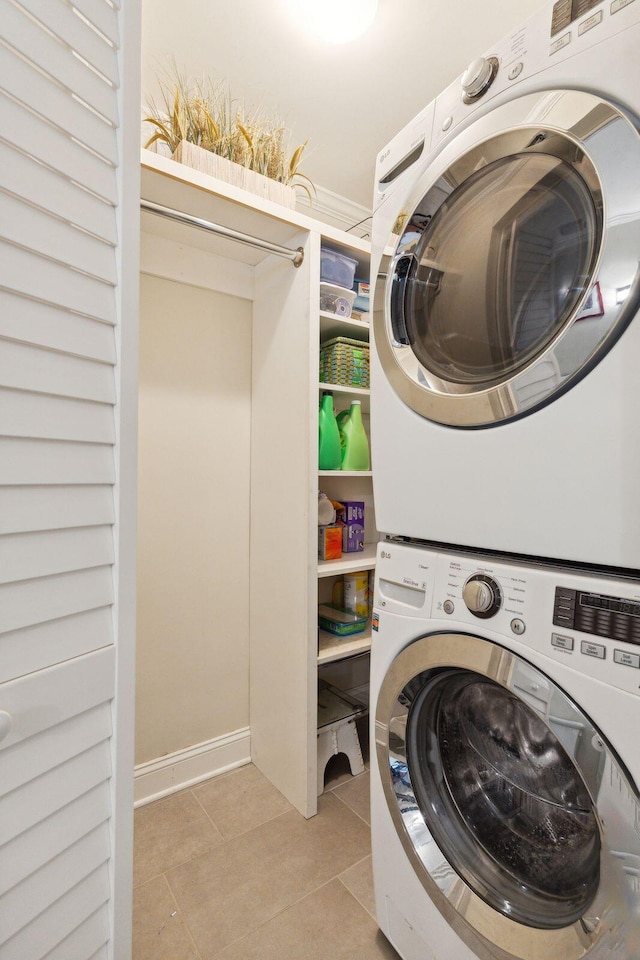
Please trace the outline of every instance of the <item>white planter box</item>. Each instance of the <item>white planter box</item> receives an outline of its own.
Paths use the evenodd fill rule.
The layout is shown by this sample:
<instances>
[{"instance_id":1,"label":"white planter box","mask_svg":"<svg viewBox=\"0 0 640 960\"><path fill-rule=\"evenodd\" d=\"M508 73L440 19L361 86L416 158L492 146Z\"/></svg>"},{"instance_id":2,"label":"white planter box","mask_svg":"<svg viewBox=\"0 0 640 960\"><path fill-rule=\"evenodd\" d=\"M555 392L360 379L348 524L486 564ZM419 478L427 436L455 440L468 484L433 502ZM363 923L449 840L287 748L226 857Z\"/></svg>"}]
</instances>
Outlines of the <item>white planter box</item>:
<instances>
[{"instance_id":1,"label":"white planter box","mask_svg":"<svg viewBox=\"0 0 640 960\"><path fill-rule=\"evenodd\" d=\"M295 188L274 180L226 159L187 141L181 141L172 155L172 159L199 171L289 208L295 209L296 199Z\"/></svg>"}]
</instances>

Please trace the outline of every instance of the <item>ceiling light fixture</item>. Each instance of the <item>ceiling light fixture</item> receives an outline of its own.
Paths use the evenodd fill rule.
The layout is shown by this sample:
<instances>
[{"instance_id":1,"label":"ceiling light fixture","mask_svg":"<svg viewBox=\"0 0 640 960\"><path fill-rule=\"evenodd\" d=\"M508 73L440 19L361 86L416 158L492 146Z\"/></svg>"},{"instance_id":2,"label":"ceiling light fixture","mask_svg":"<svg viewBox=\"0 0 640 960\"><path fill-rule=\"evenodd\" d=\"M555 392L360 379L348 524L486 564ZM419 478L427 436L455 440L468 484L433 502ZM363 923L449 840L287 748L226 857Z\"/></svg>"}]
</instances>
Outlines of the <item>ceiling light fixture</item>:
<instances>
[{"instance_id":1,"label":"ceiling light fixture","mask_svg":"<svg viewBox=\"0 0 640 960\"><path fill-rule=\"evenodd\" d=\"M329 42L339 44L350 42L363 34L373 22L378 6L378 0L296 0L295 6L309 29L320 38Z\"/></svg>"}]
</instances>

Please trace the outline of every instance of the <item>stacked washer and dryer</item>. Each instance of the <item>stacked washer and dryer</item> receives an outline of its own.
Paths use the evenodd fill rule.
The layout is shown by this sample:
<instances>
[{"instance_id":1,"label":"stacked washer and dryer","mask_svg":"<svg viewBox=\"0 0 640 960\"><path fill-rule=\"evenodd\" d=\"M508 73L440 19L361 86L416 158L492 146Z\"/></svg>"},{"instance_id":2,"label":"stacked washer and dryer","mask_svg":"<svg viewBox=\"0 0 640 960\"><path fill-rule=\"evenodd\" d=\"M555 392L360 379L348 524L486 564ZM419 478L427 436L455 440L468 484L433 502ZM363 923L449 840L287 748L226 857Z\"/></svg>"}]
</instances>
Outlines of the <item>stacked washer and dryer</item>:
<instances>
[{"instance_id":1,"label":"stacked washer and dryer","mask_svg":"<svg viewBox=\"0 0 640 960\"><path fill-rule=\"evenodd\" d=\"M640 113L640 0L558 0L493 47L411 122L379 155L376 169L372 277L376 277L372 362L372 446L377 527L385 533L377 554L371 667L373 868L378 924L404 960L639 960L640 951Z\"/></svg>"}]
</instances>

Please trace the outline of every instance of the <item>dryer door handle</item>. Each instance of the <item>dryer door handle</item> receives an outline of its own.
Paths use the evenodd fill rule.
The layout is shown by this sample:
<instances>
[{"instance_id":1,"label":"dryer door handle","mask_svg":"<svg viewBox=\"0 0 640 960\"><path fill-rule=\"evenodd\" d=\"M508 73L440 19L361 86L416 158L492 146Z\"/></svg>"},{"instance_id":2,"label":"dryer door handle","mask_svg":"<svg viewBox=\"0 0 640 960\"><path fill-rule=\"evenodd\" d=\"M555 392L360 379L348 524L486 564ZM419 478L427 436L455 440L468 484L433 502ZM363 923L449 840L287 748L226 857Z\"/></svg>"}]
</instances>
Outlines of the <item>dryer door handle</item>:
<instances>
[{"instance_id":1,"label":"dryer door handle","mask_svg":"<svg viewBox=\"0 0 640 960\"><path fill-rule=\"evenodd\" d=\"M391 289L390 308L391 331L395 342L402 345L410 345L410 339L407 331L405 310L409 276L415 261L413 255L401 255L395 262Z\"/></svg>"}]
</instances>

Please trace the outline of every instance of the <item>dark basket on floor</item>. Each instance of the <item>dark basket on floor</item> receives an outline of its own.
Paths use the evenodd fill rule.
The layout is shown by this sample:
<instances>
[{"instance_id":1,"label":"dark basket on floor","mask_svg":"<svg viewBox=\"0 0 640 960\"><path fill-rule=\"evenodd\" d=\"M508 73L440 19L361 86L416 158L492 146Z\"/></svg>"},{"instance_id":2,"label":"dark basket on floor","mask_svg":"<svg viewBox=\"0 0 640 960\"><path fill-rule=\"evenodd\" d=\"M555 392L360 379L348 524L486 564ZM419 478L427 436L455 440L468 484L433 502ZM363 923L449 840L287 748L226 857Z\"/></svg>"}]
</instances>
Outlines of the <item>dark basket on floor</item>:
<instances>
[{"instance_id":1,"label":"dark basket on floor","mask_svg":"<svg viewBox=\"0 0 640 960\"><path fill-rule=\"evenodd\" d=\"M335 337L321 345L320 354L320 381L343 386L354 386L368 389L370 384L369 363L369 345L363 341L342 337Z\"/></svg>"}]
</instances>

